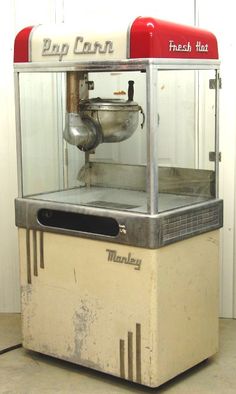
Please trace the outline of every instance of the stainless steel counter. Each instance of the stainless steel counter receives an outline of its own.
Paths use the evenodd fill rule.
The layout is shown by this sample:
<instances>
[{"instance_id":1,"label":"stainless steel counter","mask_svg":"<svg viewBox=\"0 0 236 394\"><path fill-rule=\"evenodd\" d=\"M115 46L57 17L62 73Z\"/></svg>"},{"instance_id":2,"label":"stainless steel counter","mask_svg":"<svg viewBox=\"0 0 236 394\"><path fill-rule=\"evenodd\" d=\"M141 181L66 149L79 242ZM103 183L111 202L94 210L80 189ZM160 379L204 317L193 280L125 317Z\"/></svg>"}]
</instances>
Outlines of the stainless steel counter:
<instances>
[{"instance_id":1,"label":"stainless steel counter","mask_svg":"<svg viewBox=\"0 0 236 394\"><path fill-rule=\"evenodd\" d=\"M144 192L118 189L114 188L94 187L83 187L72 189L30 196L30 198L38 200L77 205L88 205L94 207L99 207L111 209L117 209L128 210L134 212L147 213L147 194ZM181 195L165 193L160 193L158 197L159 207L159 212L162 212L202 202L209 200L209 197Z\"/></svg>"}]
</instances>

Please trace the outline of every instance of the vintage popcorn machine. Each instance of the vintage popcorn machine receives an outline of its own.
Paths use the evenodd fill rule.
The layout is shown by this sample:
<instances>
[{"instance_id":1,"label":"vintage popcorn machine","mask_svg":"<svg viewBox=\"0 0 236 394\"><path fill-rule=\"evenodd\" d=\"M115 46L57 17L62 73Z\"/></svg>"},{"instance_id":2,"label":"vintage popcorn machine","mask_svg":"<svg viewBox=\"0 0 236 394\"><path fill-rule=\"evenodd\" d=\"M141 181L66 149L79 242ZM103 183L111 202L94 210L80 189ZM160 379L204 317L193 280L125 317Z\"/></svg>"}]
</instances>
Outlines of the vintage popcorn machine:
<instances>
[{"instance_id":1,"label":"vintage popcorn machine","mask_svg":"<svg viewBox=\"0 0 236 394\"><path fill-rule=\"evenodd\" d=\"M41 25L24 29L16 35L14 56L19 183L19 196L16 200L16 224L19 229L23 346L30 349L152 387L159 385L214 354L218 347L218 275L219 229L222 225L222 202L218 197L219 151L218 147L219 65L216 36L207 31L163 21L150 17L139 17L132 21L80 21L75 25Z\"/></svg>"}]
</instances>

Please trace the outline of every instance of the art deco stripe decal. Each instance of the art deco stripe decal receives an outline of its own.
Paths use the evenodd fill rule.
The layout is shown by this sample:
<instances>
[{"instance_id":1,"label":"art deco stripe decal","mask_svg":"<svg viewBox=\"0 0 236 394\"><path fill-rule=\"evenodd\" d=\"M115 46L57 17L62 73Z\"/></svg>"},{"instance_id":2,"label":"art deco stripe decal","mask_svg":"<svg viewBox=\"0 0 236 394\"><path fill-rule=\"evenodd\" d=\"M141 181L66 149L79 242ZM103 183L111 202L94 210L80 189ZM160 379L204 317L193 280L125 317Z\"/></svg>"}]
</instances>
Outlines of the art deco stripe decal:
<instances>
[{"instance_id":1,"label":"art deco stripe decal","mask_svg":"<svg viewBox=\"0 0 236 394\"><path fill-rule=\"evenodd\" d=\"M134 363L135 361L136 373L136 381L137 383L141 383L141 324L137 323L136 326L136 343L135 341L136 349L136 356L134 361L134 351L133 336L133 332L129 331L128 333L127 358L127 364L128 374L127 379L133 381L135 381L134 374ZM119 351L120 355L120 377L122 378L126 378L125 369L125 342L122 338L120 341L120 347Z\"/></svg>"},{"instance_id":2,"label":"art deco stripe decal","mask_svg":"<svg viewBox=\"0 0 236 394\"><path fill-rule=\"evenodd\" d=\"M133 334L132 332L128 332L128 379L132 381L133 381Z\"/></svg>"},{"instance_id":3,"label":"art deco stripe decal","mask_svg":"<svg viewBox=\"0 0 236 394\"><path fill-rule=\"evenodd\" d=\"M124 340L120 340L120 376L123 378L125 378L125 342Z\"/></svg>"},{"instance_id":4,"label":"art deco stripe decal","mask_svg":"<svg viewBox=\"0 0 236 394\"><path fill-rule=\"evenodd\" d=\"M141 383L141 324L137 323L136 326L136 381L137 383Z\"/></svg>"},{"instance_id":5,"label":"art deco stripe decal","mask_svg":"<svg viewBox=\"0 0 236 394\"><path fill-rule=\"evenodd\" d=\"M40 268L44 269L44 246L43 233L44 232L40 231Z\"/></svg>"},{"instance_id":6,"label":"art deco stripe decal","mask_svg":"<svg viewBox=\"0 0 236 394\"><path fill-rule=\"evenodd\" d=\"M33 262L34 272L34 276L38 276L37 258L37 235L36 230L33 230Z\"/></svg>"},{"instance_id":7,"label":"art deco stripe decal","mask_svg":"<svg viewBox=\"0 0 236 394\"><path fill-rule=\"evenodd\" d=\"M27 278L28 284L30 284L32 283L31 272L31 262L30 245L30 231L28 228L26 231L26 247L27 263Z\"/></svg>"},{"instance_id":8,"label":"art deco stripe decal","mask_svg":"<svg viewBox=\"0 0 236 394\"><path fill-rule=\"evenodd\" d=\"M26 229L26 246L27 268L27 280L28 284L32 284L32 273L31 264L33 261L33 272L34 276L38 276L38 242L37 242L39 239L39 264L40 268L44 269L44 245L43 232L38 232L35 230ZM31 241L32 239L32 243L31 245ZM31 252L31 248L32 246L32 250Z\"/></svg>"}]
</instances>

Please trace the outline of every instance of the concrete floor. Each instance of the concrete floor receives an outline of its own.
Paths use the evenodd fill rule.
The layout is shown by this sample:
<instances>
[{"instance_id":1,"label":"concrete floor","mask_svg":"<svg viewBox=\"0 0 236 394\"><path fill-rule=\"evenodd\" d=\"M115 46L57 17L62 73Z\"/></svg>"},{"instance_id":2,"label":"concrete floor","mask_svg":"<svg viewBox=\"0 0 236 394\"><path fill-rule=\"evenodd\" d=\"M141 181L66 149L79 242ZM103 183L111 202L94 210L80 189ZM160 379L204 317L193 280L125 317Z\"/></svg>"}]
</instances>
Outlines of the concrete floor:
<instances>
[{"instance_id":1,"label":"concrete floor","mask_svg":"<svg viewBox=\"0 0 236 394\"><path fill-rule=\"evenodd\" d=\"M7 347L14 346L19 343L20 335L20 315L16 315L0 314L0 393L8 394L12 393L21 394L64 393L68 394L72 393L87 394L121 394L130 393L143 394L147 393L152 394L168 393L179 394L231 394L236 393L236 320L226 319L220 319L220 350L219 354L204 362L179 376L171 381L156 389L150 389L134 384L129 383L113 377L43 355L27 351L22 348L17 349L1 354L1 350Z\"/></svg>"},{"instance_id":2,"label":"concrete floor","mask_svg":"<svg viewBox=\"0 0 236 394\"><path fill-rule=\"evenodd\" d=\"M4 313L6 314L0 314L0 352L6 350L11 347L13 347L21 343L21 339L20 320L20 314L8 314Z\"/></svg>"}]
</instances>

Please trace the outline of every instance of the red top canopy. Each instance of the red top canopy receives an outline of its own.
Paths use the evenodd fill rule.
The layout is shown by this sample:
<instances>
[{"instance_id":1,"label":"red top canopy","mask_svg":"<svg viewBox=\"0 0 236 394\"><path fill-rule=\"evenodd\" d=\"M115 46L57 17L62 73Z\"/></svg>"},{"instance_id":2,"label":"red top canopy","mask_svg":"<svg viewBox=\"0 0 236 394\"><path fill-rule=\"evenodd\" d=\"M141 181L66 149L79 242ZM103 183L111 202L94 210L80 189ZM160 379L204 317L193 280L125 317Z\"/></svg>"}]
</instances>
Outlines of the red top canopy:
<instances>
[{"instance_id":1,"label":"red top canopy","mask_svg":"<svg viewBox=\"0 0 236 394\"><path fill-rule=\"evenodd\" d=\"M211 32L194 27L186 26L170 22L160 20L149 17L139 17L132 24L130 32L130 58L181 58L204 59L218 59L218 49L216 37Z\"/></svg>"},{"instance_id":2,"label":"red top canopy","mask_svg":"<svg viewBox=\"0 0 236 394\"><path fill-rule=\"evenodd\" d=\"M15 40L14 55L14 62L55 61L81 61L90 59L94 61L105 60L110 60L126 58L137 58L204 59L218 59L218 50L216 37L211 32L194 27L186 26L149 17L139 17L134 20L129 29L128 39L124 30L116 26L113 33L111 30L101 32L98 25L90 29L87 25L87 31L83 31L79 23L70 31L70 25L66 31L66 43L65 40L65 25L57 26L57 30L45 27L41 25L34 27L27 27L18 33ZM80 47L75 47L74 42L79 43Z\"/></svg>"}]
</instances>

